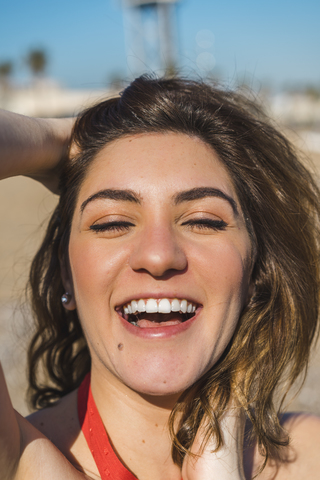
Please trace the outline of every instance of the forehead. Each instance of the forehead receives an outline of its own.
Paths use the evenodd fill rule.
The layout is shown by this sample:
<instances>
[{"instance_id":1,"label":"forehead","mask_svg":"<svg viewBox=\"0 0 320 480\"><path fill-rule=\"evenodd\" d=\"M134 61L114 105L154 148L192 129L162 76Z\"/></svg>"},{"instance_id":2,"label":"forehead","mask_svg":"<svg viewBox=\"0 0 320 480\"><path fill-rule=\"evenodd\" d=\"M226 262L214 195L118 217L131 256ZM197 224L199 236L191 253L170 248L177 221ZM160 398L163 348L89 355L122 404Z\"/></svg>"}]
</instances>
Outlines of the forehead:
<instances>
[{"instance_id":1,"label":"forehead","mask_svg":"<svg viewBox=\"0 0 320 480\"><path fill-rule=\"evenodd\" d=\"M233 183L225 167L213 149L197 137L193 137L182 134L171 133L157 134L142 134L124 137L107 144L97 155L90 166L80 191L80 199L104 188L125 189L131 189L142 195L152 195L162 198L166 194L171 195L179 191L199 187L221 188L227 195L236 196Z\"/></svg>"}]
</instances>

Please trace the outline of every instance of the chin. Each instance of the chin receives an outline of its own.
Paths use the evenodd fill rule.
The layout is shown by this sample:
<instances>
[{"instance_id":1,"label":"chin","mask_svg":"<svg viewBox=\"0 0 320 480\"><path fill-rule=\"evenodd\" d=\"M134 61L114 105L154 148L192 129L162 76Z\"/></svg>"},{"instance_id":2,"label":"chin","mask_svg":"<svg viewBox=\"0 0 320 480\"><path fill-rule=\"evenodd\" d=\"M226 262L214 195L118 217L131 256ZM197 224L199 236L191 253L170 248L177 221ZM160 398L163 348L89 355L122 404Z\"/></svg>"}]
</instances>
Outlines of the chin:
<instances>
[{"instance_id":1,"label":"chin","mask_svg":"<svg viewBox=\"0 0 320 480\"><path fill-rule=\"evenodd\" d=\"M150 387L142 389L136 390L138 394L139 393L148 396L155 397L180 396L187 388L187 386L179 388L176 388L164 385L164 386L155 385L154 388Z\"/></svg>"},{"instance_id":2,"label":"chin","mask_svg":"<svg viewBox=\"0 0 320 480\"><path fill-rule=\"evenodd\" d=\"M158 375L154 377L150 375L146 378L141 378L133 379L132 377L124 382L128 387L140 394L153 397L164 397L173 396L178 397L187 389L195 383L202 375L193 375L182 378L181 375L175 375L171 377L167 375Z\"/></svg>"}]
</instances>

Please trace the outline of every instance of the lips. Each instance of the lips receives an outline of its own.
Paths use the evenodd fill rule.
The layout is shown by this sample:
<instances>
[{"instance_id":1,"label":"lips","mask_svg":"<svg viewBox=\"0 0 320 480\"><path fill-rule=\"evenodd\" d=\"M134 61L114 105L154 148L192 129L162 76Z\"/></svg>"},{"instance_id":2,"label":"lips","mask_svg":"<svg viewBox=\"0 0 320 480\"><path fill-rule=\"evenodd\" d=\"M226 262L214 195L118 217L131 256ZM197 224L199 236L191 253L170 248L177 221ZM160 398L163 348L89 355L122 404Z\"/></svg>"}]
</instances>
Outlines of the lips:
<instances>
[{"instance_id":1,"label":"lips","mask_svg":"<svg viewBox=\"0 0 320 480\"><path fill-rule=\"evenodd\" d=\"M172 298L174 299L166 298L157 299L151 298L146 299L134 299L129 302L127 302L117 309L118 311L125 320L132 325L139 328L152 328L178 325L190 319L194 316L198 306L196 303L182 299Z\"/></svg>"}]
</instances>

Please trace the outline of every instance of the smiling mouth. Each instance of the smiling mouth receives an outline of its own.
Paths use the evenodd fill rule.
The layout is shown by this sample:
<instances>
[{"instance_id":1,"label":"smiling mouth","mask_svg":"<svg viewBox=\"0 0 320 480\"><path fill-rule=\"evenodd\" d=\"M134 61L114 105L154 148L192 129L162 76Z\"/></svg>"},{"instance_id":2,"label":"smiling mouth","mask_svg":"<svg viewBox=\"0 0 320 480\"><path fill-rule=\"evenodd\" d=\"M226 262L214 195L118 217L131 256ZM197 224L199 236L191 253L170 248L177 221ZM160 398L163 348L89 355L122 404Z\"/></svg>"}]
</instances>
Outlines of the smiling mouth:
<instances>
[{"instance_id":1,"label":"smiling mouth","mask_svg":"<svg viewBox=\"0 0 320 480\"><path fill-rule=\"evenodd\" d=\"M125 304L117 310L126 321L135 326L141 328L151 328L177 325L186 321L194 317L198 306L194 303L183 299L166 299L168 298L156 299L151 298L147 299L133 300L130 302Z\"/></svg>"}]
</instances>

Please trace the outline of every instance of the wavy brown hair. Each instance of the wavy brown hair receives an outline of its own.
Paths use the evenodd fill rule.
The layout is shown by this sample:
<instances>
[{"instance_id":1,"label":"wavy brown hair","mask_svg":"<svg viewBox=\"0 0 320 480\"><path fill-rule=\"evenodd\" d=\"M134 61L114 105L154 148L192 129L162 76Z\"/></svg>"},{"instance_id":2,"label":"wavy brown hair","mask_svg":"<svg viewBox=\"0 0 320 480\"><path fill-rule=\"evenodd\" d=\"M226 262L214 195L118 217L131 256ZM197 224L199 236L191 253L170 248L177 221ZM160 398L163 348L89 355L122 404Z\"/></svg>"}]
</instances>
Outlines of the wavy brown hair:
<instances>
[{"instance_id":1,"label":"wavy brown hair","mask_svg":"<svg viewBox=\"0 0 320 480\"><path fill-rule=\"evenodd\" d=\"M298 159L292 147L285 137L275 129L256 105L239 94L200 82L178 79L159 79L140 77L125 89L119 97L109 99L83 112L76 121L72 139L79 153L66 163L61 176L59 203L51 218L44 240L32 264L30 282L33 309L36 321L36 331L29 348L29 392L32 405L36 408L48 406L67 393L77 388L90 368L90 355L76 311L65 311L60 300L63 291L59 259L67 255L70 228L78 193L89 166L99 151L108 143L127 135L156 132L175 132L197 137L213 148L231 175L244 214L256 257L253 273L254 293L243 311L232 339L219 361L200 379L181 396L171 414L170 425L173 441L172 457L179 466L191 446L201 421L205 419L208 425L207 436L214 435L218 448L223 442L219 423L231 399L244 409L252 424L252 430L264 455L276 455L281 446L289 443L279 423L274 397L280 381L285 381L284 396L301 372L306 371L311 345L317 331L319 304L319 191L311 175Z\"/></svg>"}]
</instances>

